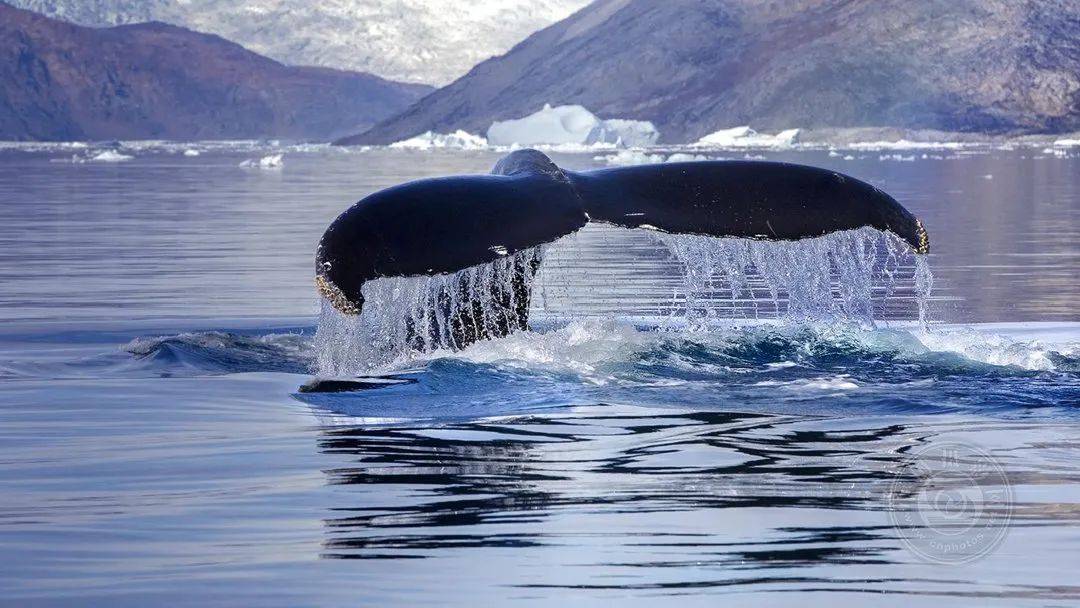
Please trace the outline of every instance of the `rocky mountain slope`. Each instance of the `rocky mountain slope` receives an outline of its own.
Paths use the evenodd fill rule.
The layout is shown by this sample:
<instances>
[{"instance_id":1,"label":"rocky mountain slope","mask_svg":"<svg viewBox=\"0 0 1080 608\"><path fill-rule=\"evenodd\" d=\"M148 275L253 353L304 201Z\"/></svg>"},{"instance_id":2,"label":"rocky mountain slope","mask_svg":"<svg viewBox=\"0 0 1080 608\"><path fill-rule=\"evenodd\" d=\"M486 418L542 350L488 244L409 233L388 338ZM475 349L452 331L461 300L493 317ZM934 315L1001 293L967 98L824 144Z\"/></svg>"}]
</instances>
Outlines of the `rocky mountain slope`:
<instances>
[{"instance_id":1,"label":"rocky mountain slope","mask_svg":"<svg viewBox=\"0 0 1080 608\"><path fill-rule=\"evenodd\" d=\"M255 51L288 64L314 65L370 72L390 79L443 85L455 79L483 60L504 52L536 30L564 18L587 4L589 0L500 0L492 2L466 2L459 0L337 0L325 2L294 0L10 0L17 6L83 25L106 26L157 20L223 36Z\"/></svg>"},{"instance_id":2,"label":"rocky mountain slope","mask_svg":"<svg viewBox=\"0 0 1080 608\"><path fill-rule=\"evenodd\" d=\"M659 128L662 142L686 142L721 128L746 124L762 129L882 126L996 133L1080 130L1080 3L1075 0L681 0L599 0L586 9L531 36L508 53L478 65L468 75L348 143L396 141L428 130L484 132L493 121L524 116L548 104L581 104L603 118L628 118L651 121Z\"/></svg>"},{"instance_id":3,"label":"rocky mountain slope","mask_svg":"<svg viewBox=\"0 0 1080 608\"><path fill-rule=\"evenodd\" d=\"M274 137L328 139L361 129L396 113L431 90L428 86L390 82L371 75L320 68L286 66L217 37L157 22L100 29L76 26L0 3L0 139L76 140L81 139L186 139Z\"/></svg>"}]
</instances>

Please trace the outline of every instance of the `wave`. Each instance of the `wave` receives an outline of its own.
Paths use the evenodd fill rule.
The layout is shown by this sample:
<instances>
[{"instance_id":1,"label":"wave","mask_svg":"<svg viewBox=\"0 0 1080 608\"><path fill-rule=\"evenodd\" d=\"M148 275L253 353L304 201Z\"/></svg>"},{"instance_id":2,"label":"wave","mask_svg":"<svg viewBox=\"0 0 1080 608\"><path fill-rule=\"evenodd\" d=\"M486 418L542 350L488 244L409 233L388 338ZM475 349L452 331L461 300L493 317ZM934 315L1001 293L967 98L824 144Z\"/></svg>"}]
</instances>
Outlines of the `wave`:
<instances>
[{"instance_id":1,"label":"wave","mask_svg":"<svg viewBox=\"0 0 1080 608\"><path fill-rule=\"evenodd\" d=\"M272 334L251 336L233 333L212 331L181 334L161 337L137 338L122 348L142 364L142 370L175 375L243 373L241 372L278 372L304 374L311 370L311 339L299 334Z\"/></svg>"},{"instance_id":2,"label":"wave","mask_svg":"<svg viewBox=\"0 0 1080 608\"><path fill-rule=\"evenodd\" d=\"M656 406L719 407L730 410L832 415L856 411L889 414L968 410L1009 415L1034 408L1068 408L1080 402L1080 325L1061 325L1051 341L1033 338L1041 333L1016 324L996 333L973 327L940 327L927 331L914 327L872 329L852 323L753 323L740 326L655 329L639 320L611 317L559 322L499 339L478 342L461 351L436 350L348 379L374 390L297 395L303 401L337 413L399 419L464 415L516 415L535 409L601 403ZM189 376L260 372L310 375L317 348L312 336L300 334L243 335L219 331L135 339L124 347L127 364L115 360L108 370L100 361L84 360L78 363L98 375L145 376Z\"/></svg>"}]
</instances>

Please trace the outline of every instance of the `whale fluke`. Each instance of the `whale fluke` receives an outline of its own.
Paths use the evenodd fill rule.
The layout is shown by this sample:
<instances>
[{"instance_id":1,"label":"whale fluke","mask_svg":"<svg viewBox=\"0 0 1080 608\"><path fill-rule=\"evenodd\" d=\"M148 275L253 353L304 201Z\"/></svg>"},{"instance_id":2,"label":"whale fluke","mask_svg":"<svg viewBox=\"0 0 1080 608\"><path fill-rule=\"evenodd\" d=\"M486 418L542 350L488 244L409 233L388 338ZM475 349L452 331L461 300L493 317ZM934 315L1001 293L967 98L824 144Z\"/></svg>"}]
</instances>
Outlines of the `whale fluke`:
<instances>
[{"instance_id":1,"label":"whale fluke","mask_svg":"<svg viewBox=\"0 0 1080 608\"><path fill-rule=\"evenodd\" d=\"M759 161L709 161L650 165L579 172L564 171L538 150L518 150L501 159L490 174L419 180L379 191L363 199L339 216L323 234L316 256L316 281L319 291L339 312L356 315L363 309L363 283L377 278L444 274L483 264L557 239L582 228L589 221L674 233L775 240L790 240L823 236L832 232L867 227L890 232L907 242L915 253L928 253L928 236L921 223L891 196L867 183L830 170L794 164ZM538 268L539 258L513 268L514 275L490 299L515 308L497 328L455 337L456 345L521 329L528 310L527 280ZM456 325L469 326L466 312Z\"/></svg>"}]
</instances>

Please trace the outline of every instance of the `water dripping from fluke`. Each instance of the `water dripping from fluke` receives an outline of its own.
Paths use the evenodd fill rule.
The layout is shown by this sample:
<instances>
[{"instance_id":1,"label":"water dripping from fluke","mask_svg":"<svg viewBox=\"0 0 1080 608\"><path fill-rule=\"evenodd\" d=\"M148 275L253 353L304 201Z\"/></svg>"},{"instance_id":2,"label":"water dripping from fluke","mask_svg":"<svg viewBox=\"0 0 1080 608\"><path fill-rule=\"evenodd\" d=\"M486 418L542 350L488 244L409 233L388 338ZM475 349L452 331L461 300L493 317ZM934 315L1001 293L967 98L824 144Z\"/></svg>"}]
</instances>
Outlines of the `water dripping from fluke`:
<instances>
[{"instance_id":1,"label":"water dripping from fluke","mask_svg":"<svg viewBox=\"0 0 1080 608\"><path fill-rule=\"evenodd\" d=\"M670 331L707 331L712 325L763 322L785 324L842 323L873 327L882 322L917 319L926 329L932 276L925 255L915 255L909 245L892 234L865 227L799 240L775 241L680 234L589 224L585 228L551 243L501 257L492 262L445 274L379 278L363 284L364 307L360 315L344 315L323 299L315 342L315 373L317 378L338 379L392 371L419 359L455 351L473 342L494 339L515 331L533 331L587 318L610 317L637 320L639 325Z\"/></svg>"}]
</instances>

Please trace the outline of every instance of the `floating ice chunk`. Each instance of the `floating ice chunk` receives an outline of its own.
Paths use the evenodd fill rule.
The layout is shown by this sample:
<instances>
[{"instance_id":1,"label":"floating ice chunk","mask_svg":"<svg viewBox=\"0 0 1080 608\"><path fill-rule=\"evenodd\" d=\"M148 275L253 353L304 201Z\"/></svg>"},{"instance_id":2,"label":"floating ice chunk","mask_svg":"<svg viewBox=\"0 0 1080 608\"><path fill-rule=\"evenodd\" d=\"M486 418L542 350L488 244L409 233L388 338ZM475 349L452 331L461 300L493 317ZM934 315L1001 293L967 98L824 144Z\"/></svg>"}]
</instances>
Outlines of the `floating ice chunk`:
<instances>
[{"instance_id":1,"label":"floating ice chunk","mask_svg":"<svg viewBox=\"0 0 1080 608\"><path fill-rule=\"evenodd\" d=\"M762 134L757 132L748 126L741 126L733 128L719 130L703 137L692 145L698 147L725 148L778 148L789 147L794 144L799 134L800 129L793 129L785 130L775 135Z\"/></svg>"},{"instance_id":2,"label":"floating ice chunk","mask_svg":"<svg viewBox=\"0 0 1080 608\"><path fill-rule=\"evenodd\" d=\"M458 130L452 133L446 134L428 131L417 136L390 144L390 148L399 149L421 150L444 149L469 150L480 150L488 148L488 143L485 138L467 132L463 130Z\"/></svg>"},{"instance_id":3,"label":"floating ice chunk","mask_svg":"<svg viewBox=\"0 0 1080 608\"><path fill-rule=\"evenodd\" d=\"M542 110L523 118L494 122L487 131L487 139L490 144L498 146L513 146L579 144L585 145L610 144L627 147L640 147L652 145L657 141L659 134L652 122L620 119L602 120L581 105L552 106L546 103Z\"/></svg>"},{"instance_id":4,"label":"floating ice chunk","mask_svg":"<svg viewBox=\"0 0 1080 608\"><path fill-rule=\"evenodd\" d=\"M699 154L675 153L669 156L665 161L670 163L679 162L689 162L704 161L711 160L707 156Z\"/></svg>"},{"instance_id":5,"label":"floating ice chunk","mask_svg":"<svg viewBox=\"0 0 1080 608\"><path fill-rule=\"evenodd\" d=\"M107 162L112 163L129 161L133 159L133 156L124 154L114 150L104 150L87 158L85 162Z\"/></svg>"},{"instance_id":6,"label":"floating ice chunk","mask_svg":"<svg viewBox=\"0 0 1080 608\"><path fill-rule=\"evenodd\" d=\"M888 154L886 155L880 155L879 158L880 161L889 161L908 162L912 162L916 159L914 155L906 156L899 154Z\"/></svg>"},{"instance_id":7,"label":"floating ice chunk","mask_svg":"<svg viewBox=\"0 0 1080 608\"><path fill-rule=\"evenodd\" d=\"M283 154L268 155L260 159L251 159L243 161L239 166L243 168L266 169L264 170L279 169L283 166Z\"/></svg>"},{"instance_id":8,"label":"floating ice chunk","mask_svg":"<svg viewBox=\"0 0 1080 608\"><path fill-rule=\"evenodd\" d=\"M628 166L660 163L664 162L665 158L663 154L649 154L640 150L621 150L613 155L602 155L594 157L594 160L602 161L609 165L620 166Z\"/></svg>"},{"instance_id":9,"label":"floating ice chunk","mask_svg":"<svg viewBox=\"0 0 1080 608\"><path fill-rule=\"evenodd\" d=\"M199 150L193 149L187 149L182 152L185 157L197 157L201 154Z\"/></svg>"},{"instance_id":10,"label":"floating ice chunk","mask_svg":"<svg viewBox=\"0 0 1080 608\"><path fill-rule=\"evenodd\" d=\"M1053 145L1060 147L1080 147L1080 139L1059 139L1054 141Z\"/></svg>"},{"instance_id":11,"label":"floating ice chunk","mask_svg":"<svg viewBox=\"0 0 1080 608\"><path fill-rule=\"evenodd\" d=\"M897 151L920 150L959 150L976 146L977 144L965 142L921 142L902 139L893 141L852 142L842 147L846 149L869 151Z\"/></svg>"},{"instance_id":12,"label":"floating ice chunk","mask_svg":"<svg viewBox=\"0 0 1080 608\"><path fill-rule=\"evenodd\" d=\"M709 160L708 156L697 154L675 153L666 157L662 154L650 154L639 149L621 150L612 155L602 155L594 156L594 160L602 161L609 165L618 166L629 166L647 164L704 161Z\"/></svg>"}]
</instances>

